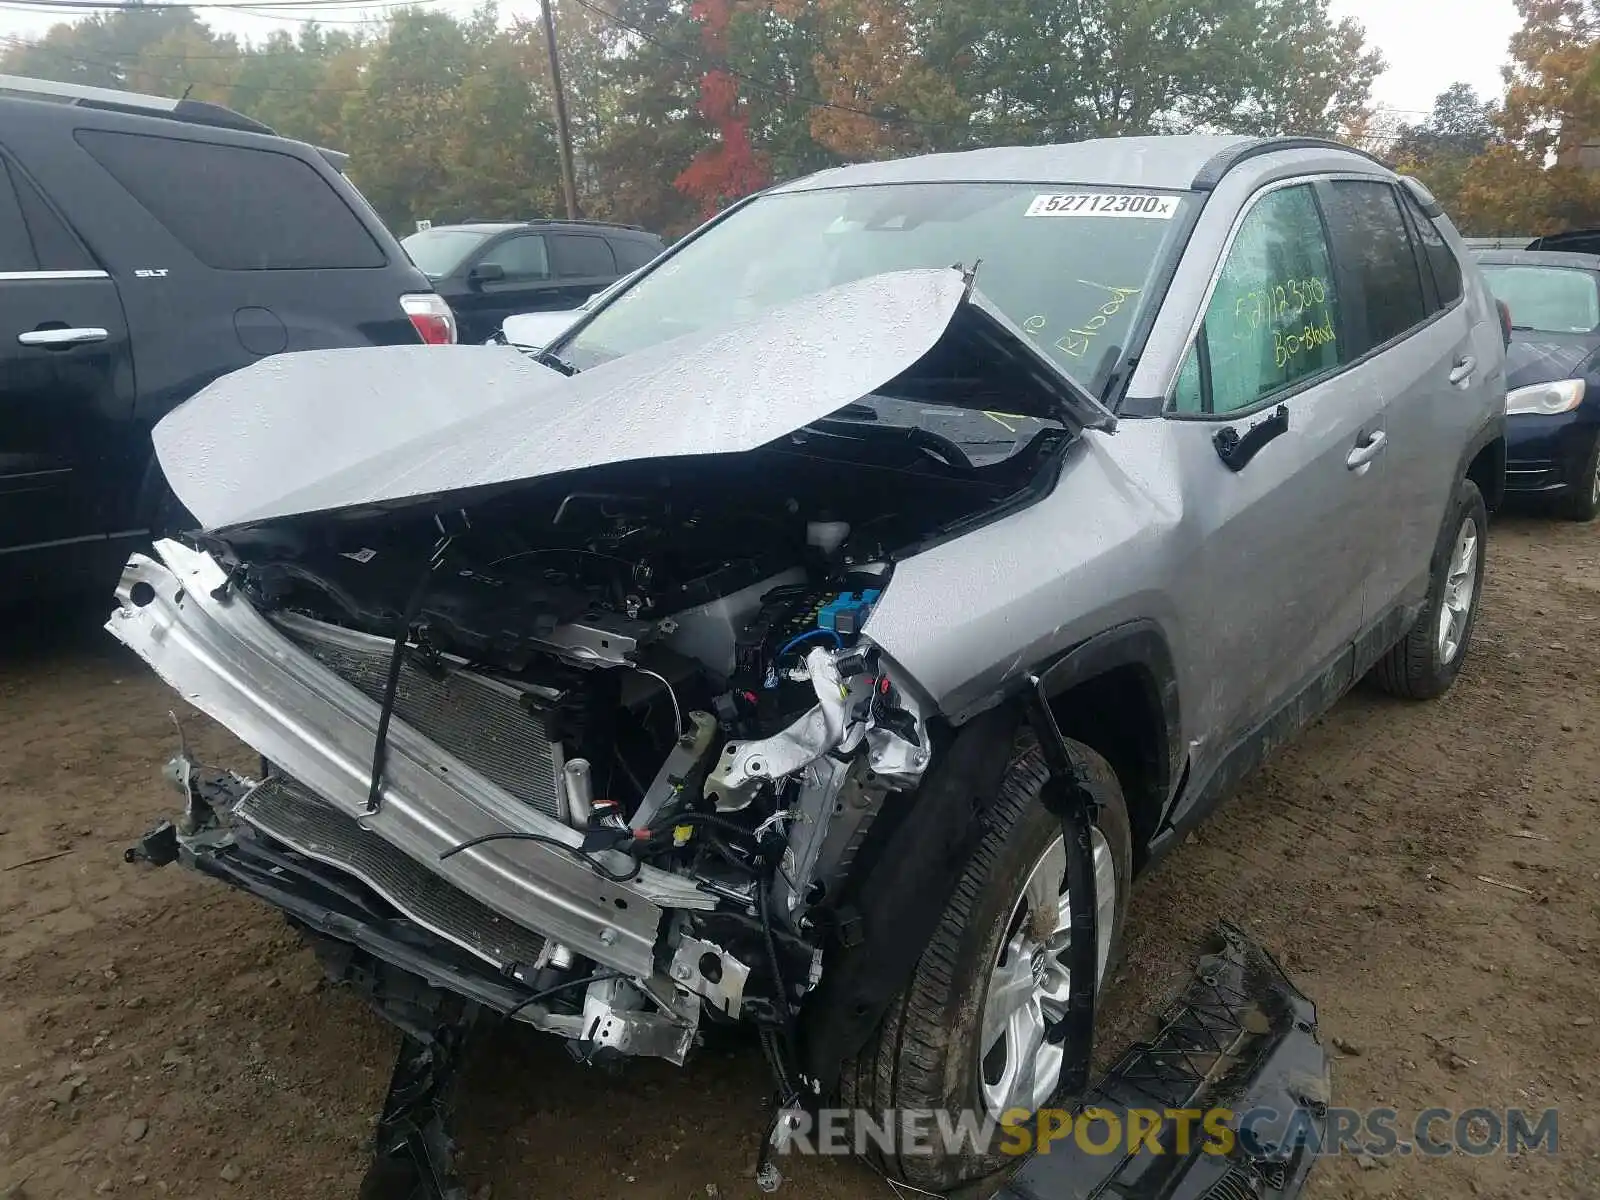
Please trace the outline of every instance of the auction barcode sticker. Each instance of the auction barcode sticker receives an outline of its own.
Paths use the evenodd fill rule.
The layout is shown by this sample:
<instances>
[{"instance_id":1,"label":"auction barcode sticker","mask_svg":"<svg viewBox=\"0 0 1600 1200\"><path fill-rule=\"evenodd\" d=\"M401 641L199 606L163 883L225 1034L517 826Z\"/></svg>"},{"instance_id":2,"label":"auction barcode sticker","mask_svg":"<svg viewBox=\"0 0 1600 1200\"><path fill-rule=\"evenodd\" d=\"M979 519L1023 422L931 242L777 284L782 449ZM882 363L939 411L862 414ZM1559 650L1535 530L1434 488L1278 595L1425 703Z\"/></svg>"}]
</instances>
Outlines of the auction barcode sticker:
<instances>
[{"instance_id":1,"label":"auction barcode sticker","mask_svg":"<svg viewBox=\"0 0 1600 1200\"><path fill-rule=\"evenodd\" d=\"M1177 213L1176 197L1147 194L1085 193L1062 193L1035 196L1024 215L1028 217L1130 217L1169 220Z\"/></svg>"}]
</instances>

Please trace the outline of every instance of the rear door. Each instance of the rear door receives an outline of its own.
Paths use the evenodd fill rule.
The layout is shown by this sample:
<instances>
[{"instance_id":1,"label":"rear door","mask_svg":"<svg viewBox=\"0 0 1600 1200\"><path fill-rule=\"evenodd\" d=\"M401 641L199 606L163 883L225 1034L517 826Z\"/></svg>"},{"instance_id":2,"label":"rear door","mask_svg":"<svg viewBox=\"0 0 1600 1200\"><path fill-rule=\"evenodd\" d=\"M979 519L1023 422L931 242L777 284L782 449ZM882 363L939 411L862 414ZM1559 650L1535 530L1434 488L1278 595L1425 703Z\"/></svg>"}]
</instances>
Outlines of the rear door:
<instances>
[{"instance_id":1,"label":"rear door","mask_svg":"<svg viewBox=\"0 0 1600 1200\"><path fill-rule=\"evenodd\" d=\"M103 539L116 515L108 511L106 486L123 441L132 436L134 381L128 333L116 287L17 163L0 154L0 575L9 574L3 554Z\"/></svg>"},{"instance_id":2,"label":"rear door","mask_svg":"<svg viewBox=\"0 0 1600 1200\"><path fill-rule=\"evenodd\" d=\"M1379 632L1369 650L1378 650L1403 632L1403 609L1421 602L1426 592L1430 562L1461 463L1461 450L1483 415L1473 393L1496 368L1498 358L1475 349L1473 321L1464 294L1461 268L1448 244L1406 191L1382 179L1332 179L1320 185L1347 307L1352 352L1361 360L1353 374L1383 403L1387 447L1383 487L1387 520L1373 541L1374 561L1365 602L1366 624Z\"/></svg>"},{"instance_id":3,"label":"rear door","mask_svg":"<svg viewBox=\"0 0 1600 1200\"><path fill-rule=\"evenodd\" d=\"M109 486L117 495L111 522L129 528L145 523L154 462L148 431L162 416L219 376L280 352L420 341L400 302L404 295L432 290L353 188L315 150L287 140L129 114L40 105L48 111L15 135L30 142L18 156L57 202L118 286L137 359L136 435L119 441L119 458L105 467Z\"/></svg>"},{"instance_id":4,"label":"rear door","mask_svg":"<svg viewBox=\"0 0 1600 1200\"><path fill-rule=\"evenodd\" d=\"M1177 577L1182 622L1202 660L1203 693L1196 697L1197 722L1219 736L1201 752L1204 772L1303 691L1320 680L1330 701L1350 682L1350 647L1362 623L1363 586L1388 515L1384 507L1383 398L1351 377L1346 308L1311 182L1297 182L1259 192L1236 228L1167 414L1176 448L1192 553ZM1229 432L1242 439L1275 418L1283 427L1236 471L1217 452Z\"/></svg>"},{"instance_id":5,"label":"rear door","mask_svg":"<svg viewBox=\"0 0 1600 1200\"><path fill-rule=\"evenodd\" d=\"M611 284L620 274L611 245L602 234L564 233L550 234L551 261L556 279L561 289L566 306L577 308L588 298Z\"/></svg>"}]
</instances>

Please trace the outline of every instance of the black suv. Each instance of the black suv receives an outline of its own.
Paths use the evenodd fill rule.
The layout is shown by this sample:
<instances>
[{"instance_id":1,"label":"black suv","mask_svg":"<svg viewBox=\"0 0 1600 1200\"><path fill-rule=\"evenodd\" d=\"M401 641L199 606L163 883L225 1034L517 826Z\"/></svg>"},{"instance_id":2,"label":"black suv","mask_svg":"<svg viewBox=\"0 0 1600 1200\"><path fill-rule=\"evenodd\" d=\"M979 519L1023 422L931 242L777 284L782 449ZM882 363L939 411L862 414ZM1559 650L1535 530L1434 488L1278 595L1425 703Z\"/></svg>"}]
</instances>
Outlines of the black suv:
<instances>
[{"instance_id":1,"label":"black suv","mask_svg":"<svg viewBox=\"0 0 1600 1200\"><path fill-rule=\"evenodd\" d=\"M514 222L477 222L431 227L405 237L401 244L456 313L462 342L479 343L498 333L506 317L529 312L577 309L587 299L650 261L665 249L663 239L636 226L590 221L534 220Z\"/></svg>"},{"instance_id":2,"label":"black suv","mask_svg":"<svg viewBox=\"0 0 1600 1200\"><path fill-rule=\"evenodd\" d=\"M339 168L345 156L277 137L268 127L220 106L0 75L0 603L88 586L111 586L134 543L146 540L170 501L152 453L150 429L166 412L223 374L280 351L456 340L452 314Z\"/></svg>"}]
</instances>

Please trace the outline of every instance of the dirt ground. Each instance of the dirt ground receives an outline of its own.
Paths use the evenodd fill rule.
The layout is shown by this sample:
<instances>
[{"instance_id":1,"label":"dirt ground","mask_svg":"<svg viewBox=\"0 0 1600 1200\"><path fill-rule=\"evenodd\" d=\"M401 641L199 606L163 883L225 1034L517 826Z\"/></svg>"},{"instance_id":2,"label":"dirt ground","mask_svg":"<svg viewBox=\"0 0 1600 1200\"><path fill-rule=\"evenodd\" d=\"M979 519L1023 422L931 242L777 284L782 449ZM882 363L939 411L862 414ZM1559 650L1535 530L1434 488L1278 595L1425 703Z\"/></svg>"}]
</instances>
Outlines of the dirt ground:
<instances>
[{"instance_id":1,"label":"dirt ground","mask_svg":"<svg viewBox=\"0 0 1600 1200\"><path fill-rule=\"evenodd\" d=\"M1213 918L1236 918L1277 953L1319 1007L1324 1039L1336 1039L1335 1102L1355 1106L1560 1108L1558 1154L1323 1163L1312 1176L1311 1197L1581 1197L1600 1189L1600 805L1600 529L1508 518L1493 529L1485 603L1467 671L1444 702L1411 706L1359 690L1244 787L1199 834L1152 871L1135 893L1128 953L1105 1008L1104 1041L1141 1032L1140 1019L1179 983ZM324 990L312 958L266 908L175 868L149 872L122 864L122 848L170 805L155 773L174 747L167 690L98 628L95 610L13 629L0 647L0 1199L115 1195L353 1197L392 1056L394 1036L351 995ZM749 1174L767 1091L758 1053L741 1045L712 1049L686 1071L643 1062L617 1078L573 1065L556 1042L511 1030L472 1061L458 1127L475 1196L669 1199L757 1195ZM889 1186L852 1162L797 1163L783 1195L848 1200L893 1196ZM223 733L192 714L184 720L192 742L215 761L248 762Z\"/></svg>"}]
</instances>

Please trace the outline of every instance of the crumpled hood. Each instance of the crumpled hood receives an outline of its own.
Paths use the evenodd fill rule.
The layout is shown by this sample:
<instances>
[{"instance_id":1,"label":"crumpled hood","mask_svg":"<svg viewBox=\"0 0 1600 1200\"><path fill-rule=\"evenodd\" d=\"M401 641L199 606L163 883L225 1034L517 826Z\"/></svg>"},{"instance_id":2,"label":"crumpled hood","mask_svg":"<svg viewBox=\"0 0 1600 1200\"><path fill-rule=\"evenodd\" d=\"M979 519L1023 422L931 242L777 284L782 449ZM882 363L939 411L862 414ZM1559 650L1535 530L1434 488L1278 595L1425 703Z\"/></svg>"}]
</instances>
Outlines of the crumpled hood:
<instances>
[{"instance_id":1,"label":"crumpled hood","mask_svg":"<svg viewBox=\"0 0 1600 1200\"><path fill-rule=\"evenodd\" d=\"M796 300L746 322L686 335L568 377L500 346L390 347L296 353L272 357L219 379L163 419L153 431L157 455L173 492L205 528L216 530L300 514L387 505L628 460L752 451L868 395L918 362L941 340L960 311L969 315L961 325L1024 367L1016 376L1029 382L1015 410L1063 416L1063 407L1081 403L1064 375L1040 368L1044 358L952 268L879 274Z\"/></svg>"}]
</instances>

